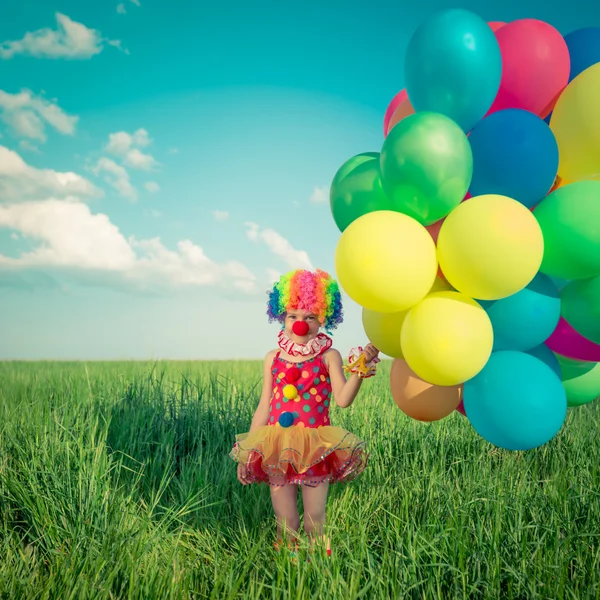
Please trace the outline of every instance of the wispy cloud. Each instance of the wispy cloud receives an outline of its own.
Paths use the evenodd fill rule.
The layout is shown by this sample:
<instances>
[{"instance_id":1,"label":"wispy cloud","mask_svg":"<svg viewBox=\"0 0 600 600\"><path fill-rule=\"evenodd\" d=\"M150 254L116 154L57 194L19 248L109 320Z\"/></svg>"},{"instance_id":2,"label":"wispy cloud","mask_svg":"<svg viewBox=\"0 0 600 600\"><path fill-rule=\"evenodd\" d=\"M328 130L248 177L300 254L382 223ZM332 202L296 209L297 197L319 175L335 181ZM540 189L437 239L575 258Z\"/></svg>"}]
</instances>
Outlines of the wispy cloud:
<instances>
[{"instance_id":1,"label":"wispy cloud","mask_svg":"<svg viewBox=\"0 0 600 600\"><path fill-rule=\"evenodd\" d=\"M152 193L156 193L160 191L160 187L158 183L153 181L149 181L144 184L145 189L149 192Z\"/></svg>"},{"instance_id":2,"label":"wispy cloud","mask_svg":"<svg viewBox=\"0 0 600 600\"><path fill-rule=\"evenodd\" d=\"M290 269L295 269L299 268L315 270L306 251L295 249L289 241L278 233L271 229L261 229L256 223L250 222L246 222L246 235L250 241L264 243L271 252L280 258L287 264Z\"/></svg>"},{"instance_id":3,"label":"wispy cloud","mask_svg":"<svg viewBox=\"0 0 600 600\"><path fill-rule=\"evenodd\" d=\"M329 202L329 189L325 187L315 187L309 199L310 203L315 204L323 204Z\"/></svg>"},{"instance_id":4,"label":"wispy cloud","mask_svg":"<svg viewBox=\"0 0 600 600\"><path fill-rule=\"evenodd\" d=\"M57 29L44 28L31 32L27 32L20 40L5 41L0 43L0 59L10 59L17 55L27 55L39 58L62 59L88 59L100 53L104 49L104 44L110 42L99 31L89 28L83 24L74 21L64 14L56 13ZM113 45L121 44L117 41L113 41Z\"/></svg>"},{"instance_id":5,"label":"wispy cloud","mask_svg":"<svg viewBox=\"0 0 600 600\"><path fill-rule=\"evenodd\" d=\"M98 197L103 195L102 191L85 178L73 172L61 172L50 169L38 169L27 164L18 153L0 144L0 203L12 203L38 199L50 196L61 198L72 196L85 197Z\"/></svg>"},{"instance_id":6,"label":"wispy cloud","mask_svg":"<svg viewBox=\"0 0 600 600\"><path fill-rule=\"evenodd\" d=\"M3 122L8 125L16 136L38 140L42 142L46 142L46 126L49 126L62 135L72 135L80 117L69 115L56 104L34 94L27 89L13 95L0 89L0 116Z\"/></svg>"},{"instance_id":7,"label":"wispy cloud","mask_svg":"<svg viewBox=\"0 0 600 600\"><path fill-rule=\"evenodd\" d=\"M138 200L138 193L136 189L131 183L129 175L126 169L111 159L105 157L101 157L94 166L91 167L91 171L98 176L102 176L105 182L115 189L123 197L133 201Z\"/></svg>"},{"instance_id":8,"label":"wispy cloud","mask_svg":"<svg viewBox=\"0 0 600 600\"><path fill-rule=\"evenodd\" d=\"M19 145L20 149L27 152L31 152L39 154L40 152L39 148L34 144L33 144L27 140L20 140Z\"/></svg>"},{"instance_id":9,"label":"wispy cloud","mask_svg":"<svg viewBox=\"0 0 600 600\"><path fill-rule=\"evenodd\" d=\"M75 199L61 200L51 198L47 200L0 206L0 227L9 228L38 243L37 247L14 258L0 255L0 270L24 271L42 268L49 272L66 274L84 283L149 291L206 286L234 288L247 293L255 292L256 276L244 265L236 260L218 263L210 259L201 247L190 240L180 240L174 249L167 248L158 237L139 240L133 237L127 239L105 214L93 214L89 206Z\"/></svg>"},{"instance_id":10,"label":"wispy cloud","mask_svg":"<svg viewBox=\"0 0 600 600\"><path fill-rule=\"evenodd\" d=\"M144 148L151 144L148 133L145 129L141 128L132 134L122 131L109 134L109 141L105 148L107 152L122 159L123 163L132 168L142 170L149 171L158 166L158 163L152 155L142 152L139 148Z\"/></svg>"},{"instance_id":11,"label":"wispy cloud","mask_svg":"<svg viewBox=\"0 0 600 600\"><path fill-rule=\"evenodd\" d=\"M126 14L127 11L126 10L125 4L121 3L117 5L116 10L118 14Z\"/></svg>"},{"instance_id":12,"label":"wispy cloud","mask_svg":"<svg viewBox=\"0 0 600 600\"><path fill-rule=\"evenodd\" d=\"M211 212L215 220L221 222L226 221L229 217L229 212L220 210L215 210Z\"/></svg>"}]
</instances>

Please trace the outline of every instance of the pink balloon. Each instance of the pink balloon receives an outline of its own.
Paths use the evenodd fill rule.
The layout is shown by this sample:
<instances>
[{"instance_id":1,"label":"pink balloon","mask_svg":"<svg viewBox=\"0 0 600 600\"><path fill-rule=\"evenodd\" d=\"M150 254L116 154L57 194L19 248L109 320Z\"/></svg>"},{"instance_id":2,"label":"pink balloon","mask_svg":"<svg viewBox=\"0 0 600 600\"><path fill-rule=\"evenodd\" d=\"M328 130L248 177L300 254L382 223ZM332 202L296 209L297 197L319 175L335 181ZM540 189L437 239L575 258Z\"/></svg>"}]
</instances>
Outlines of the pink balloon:
<instances>
[{"instance_id":1,"label":"pink balloon","mask_svg":"<svg viewBox=\"0 0 600 600\"><path fill-rule=\"evenodd\" d=\"M403 89L394 97L388 106L385 113L384 118L384 135L387 136L389 123L395 111L402 102L408 98L407 94L406 89Z\"/></svg>"},{"instance_id":2,"label":"pink balloon","mask_svg":"<svg viewBox=\"0 0 600 600\"><path fill-rule=\"evenodd\" d=\"M466 413L464 409L464 404L462 398L459 404L455 410L461 414L466 417Z\"/></svg>"},{"instance_id":3,"label":"pink balloon","mask_svg":"<svg viewBox=\"0 0 600 600\"><path fill-rule=\"evenodd\" d=\"M561 317L555 330L545 343L554 352L563 356L576 360L592 362L600 362L600 344L596 344L584 337L571 327L565 319Z\"/></svg>"},{"instance_id":4,"label":"pink balloon","mask_svg":"<svg viewBox=\"0 0 600 600\"><path fill-rule=\"evenodd\" d=\"M488 22L489 27L491 28L493 32L495 32L506 24L505 22L498 22L494 21L492 22Z\"/></svg>"},{"instance_id":5,"label":"pink balloon","mask_svg":"<svg viewBox=\"0 0 600 600\"><path fill-rule=\"evenodd\" d=\"M501 51L503 66L501 84L495 100L488 114L508 108L524 109L544 118L551 112L559 96L568 83L570 71L570 57L567 45L562 35L553 27L545 22L534 19L520 19L507 24L498 29L495 33Z\"/></svg>"}]
</instances>

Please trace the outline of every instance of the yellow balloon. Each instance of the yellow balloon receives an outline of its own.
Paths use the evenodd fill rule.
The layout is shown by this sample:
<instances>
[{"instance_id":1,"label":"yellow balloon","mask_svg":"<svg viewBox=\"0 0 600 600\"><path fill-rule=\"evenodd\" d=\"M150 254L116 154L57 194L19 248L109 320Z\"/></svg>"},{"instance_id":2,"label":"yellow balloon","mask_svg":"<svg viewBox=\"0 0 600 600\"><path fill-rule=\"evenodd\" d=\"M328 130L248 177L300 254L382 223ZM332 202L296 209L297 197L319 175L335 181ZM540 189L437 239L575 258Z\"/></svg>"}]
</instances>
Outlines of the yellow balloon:
<instances>
[{"instance_id":1,"label":"yellow balloon","mask_svg":"<svg viewBox=\"0 0 600 600\"><path fill-rule=\"evenodd\" d=\"M365 333L370 342L374 345L384 354L393 358L402 358L403 356L400 339L402 326L407 313L409 309L403 311L391 313L383 313L373 311L363 308L362 315L362 322ZM429 293L451 289L450 285L444 280L437 276Z\"/></svg>"},{"instance_id":2,"label":"yellow balloon","mask_svg":"<svg viewBox=\"0 0 600 600\"><path fill-rule=\"evenodd\" d=\"M368 310L363 308L362 317L362 321L365 333L370 342L384 354L393 358L403 358L400 340L400 336L403 323L409 309L403 311L391 313L382 313Z\"/></svg>"},{"instance_id":3,"label":"yellow balloon","mask_svg":"<svg viewBox=\"0 0 600 600\"><path fill-rule=\"evenodd\" d=\"M340 284L351 299L364 308L379 312L390 313L406 310L424 298L432 286L437 272L437 262L435 245L430 235L424 227L411 217L394 211L375 211L362 216L351 223L344 231L339 239L335 254L336 273Z\"/></svg>"},{"instance_id":4,"label":"yellow balloon","mask_svg":"<svg viewBox=\"0 0 600 600\"><path fill-rule=\"evenodd\" d=\"M491 355L493 344L493 330L491 322L486 312L475 300L457 292L434 292L411 309L406 316L401 333L401 342L405 360L417 376L429 383L441 386L454 386L465 382L477 375L483 368Z\"/></svg>"},{"instance_id":5,"label":"yellow balloon","mask_svg":"<svg viewBox=\"0 0 600 600\"><path fill-rule=\"evenodd\" d=\"M524 205L508 197L497 195L483 195L468 199L462 203L448 215L441 227L437 244L438 260L445 277L455 289L470 297L483 300L496 300L515 294L531 282L539 270L544 252L544 243L542 231L535 217Z\"/></svg>"},{"instance_id":6,"label":"yellow balloon","mask_svg":"<svg viewBox=\"0 0 600 600\"><path fill-rule=\"evenodd\" d=\"M596 63L575 77L561 94L554 108L550 123L550 127L556 138L559 150L559 164L558 173L564 179L576 181L600 175L600 63Z\"/></svg>"}]
</instances>

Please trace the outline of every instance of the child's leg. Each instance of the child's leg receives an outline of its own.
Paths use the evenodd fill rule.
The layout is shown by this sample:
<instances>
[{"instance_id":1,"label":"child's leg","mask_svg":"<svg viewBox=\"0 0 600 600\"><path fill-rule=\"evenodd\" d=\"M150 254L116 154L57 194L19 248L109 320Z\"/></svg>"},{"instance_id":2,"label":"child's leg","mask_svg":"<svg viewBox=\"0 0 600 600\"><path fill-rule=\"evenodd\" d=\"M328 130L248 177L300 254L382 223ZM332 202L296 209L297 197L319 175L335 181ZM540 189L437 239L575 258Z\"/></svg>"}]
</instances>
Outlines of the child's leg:
<instances>
[{"instance_id":1,"label":"child's leg","mask_svg":"<svg viewBox=\"0 0 600 600\"><path fill-rule=\"evenodd\" d=\"M298 486L294 484L286 484L282 486L270 486L272 503L277 520L277 538L280 542L286 534L291 536L292 538L296 538L299 527L299 516L297 506L297 498Z\"/></svg>"},{"instance_id":2,"label":"child's leg","mask_svg":"<svg viewBox=\"0 0 600 600\"><path fill-rule=\"evenodd\" d=\"M329 483L326 482L314 487L303 486L302 491L304 511L304 528L311 540L320 539L325 542L328 553L330 553L330 545L329 540L325 534L326 510L326 506Z\"/></svg>"}]
</instances>

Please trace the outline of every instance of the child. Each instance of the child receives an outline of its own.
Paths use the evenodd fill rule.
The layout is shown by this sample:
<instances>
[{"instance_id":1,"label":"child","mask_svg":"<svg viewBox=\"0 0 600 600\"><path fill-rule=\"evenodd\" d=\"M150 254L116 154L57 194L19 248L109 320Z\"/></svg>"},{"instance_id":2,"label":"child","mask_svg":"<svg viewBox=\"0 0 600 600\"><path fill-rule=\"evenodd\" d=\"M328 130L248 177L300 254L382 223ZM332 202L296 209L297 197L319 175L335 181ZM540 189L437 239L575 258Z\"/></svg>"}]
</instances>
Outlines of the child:
<instances>
[{"instance_id":1,"label":"child","mask_svg":"<svg viewBox=\"0 0 600 600\"><path fill-rule=\"evenodd\" d=\"M337 283L326 272L298 270L282 276L269 293L268 311L269 321L278 321L283 324L278 338L279 348L268 353L265 360L263 389L249 432L237 435L230 457L238 463L238 479L244 485L253 482L265 482L270 484L272 502L277 521L277 550L284 534L290 532L294 542L299 528L297 501L298 486L302 487L305 531L311 540L324 537L326 502L329 482L346 482L358 476L366 466L368 457L364 442L353 434L330 423L329 410L332 395L339 408L349 408L359 391L363 378L372 376L379 361L377 349L370 344L354 353L351 358L361 358L353 366L343 367L341 354L332 347L332 339L320 331L321 326L330 334L342 320L341 294ZM353 373L346 381L345 370ZM327 539L327 554L332 553Z\"/></svg>"}]
</instances>

